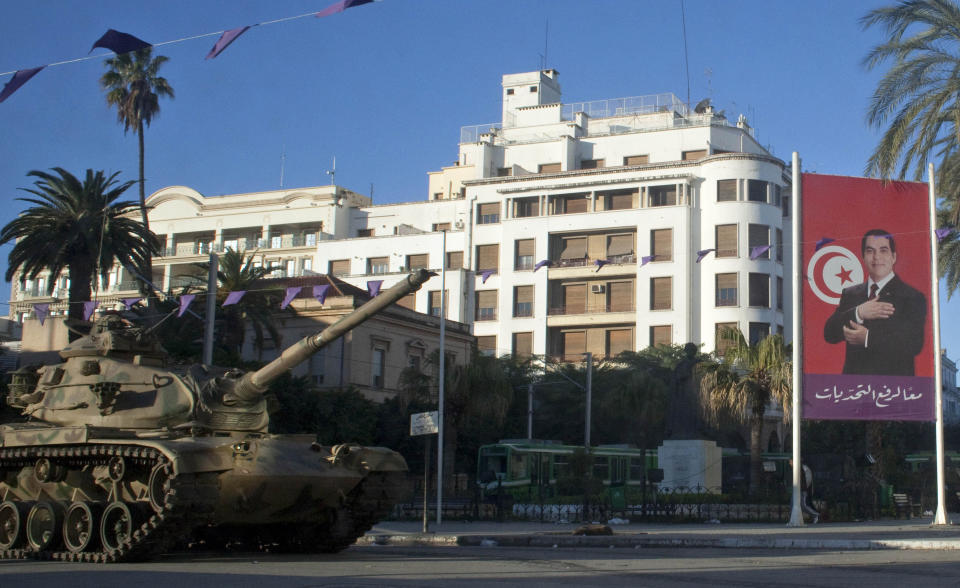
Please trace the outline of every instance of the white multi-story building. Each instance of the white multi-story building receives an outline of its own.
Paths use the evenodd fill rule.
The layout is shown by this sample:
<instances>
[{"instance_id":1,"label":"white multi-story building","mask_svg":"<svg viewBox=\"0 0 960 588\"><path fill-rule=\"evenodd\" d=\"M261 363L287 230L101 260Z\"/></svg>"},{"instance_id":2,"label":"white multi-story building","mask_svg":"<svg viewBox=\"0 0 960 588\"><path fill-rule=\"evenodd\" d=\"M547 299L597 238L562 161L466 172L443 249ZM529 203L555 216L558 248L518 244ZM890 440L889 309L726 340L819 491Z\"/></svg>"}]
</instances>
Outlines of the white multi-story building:
<instances>
[{"instance_id":1,"label":"white multi-story building","mask_svg":"<svg viewBox=\"0 0 960 588\"><path fill-rule=\"evenodd\" d=\"M576 358L588 351L603 357L657 343L701 343L706 351L714 350L719 328L736 326L752 339L790 329L785 319L791 302L785 279L791 274L782 243L789 242L788 178L783 163L758 144L742 116L735 125L706 105L692 111L671 94L563 104L555 69L503 76L501 122L463 127L457 164L429 175L430 196L428 201L356 207L349 215L349 247L341 239L318 243L316 267L359 285L372 278L393 280L412 267L440 268L445 255L448 317L472 325L481 349L497 353L531 353ZM439 313L440 290L433 284L405 302L421 312ZM750 259L753 246L772 246L756 259ZM697 264L697 251L715 249Z\"/></svg>"},{"instance_id":2,"label":"white multi-story building","mask_svg":"<svg viewBox=\"0 0 960 588\"><path fill-rule=\"evenodd\" d=\"M457 164L429 174L429 197L422 201L372 206L369 198L335 186L213 197L179 186L162 189L149 197L151 228L166 239L165 255L155 261L154 282L165 289L197 277L196 262L225 247L256 251L257 261L289 276L326 272L362 288L377 279L387 288L414 267L445 268L443 288L436 278L401 304L424 313L439 314L444 289L447 318L470 325L481 349L492 353L536 353L576 359L588 351L601 358L656 343L700 343L705 351L714 350L720 328L737 327L752 340L774 331L790 337L788 276L792 274L783 244L789 242L789 180L784 163L760 146L743 116L735 124L706 104L692 110L671 94L562 104L557 70L503 76L501 122L462 127ZM23 292L14 284L13 313L27 313L40 285L25 283ZM97 295L119 297L129 290L129 277L119 273ZM771 249L751 260L751 249L763 244ZM698 263L700 250L712 250Z\"/></svg>"}]
</instances>

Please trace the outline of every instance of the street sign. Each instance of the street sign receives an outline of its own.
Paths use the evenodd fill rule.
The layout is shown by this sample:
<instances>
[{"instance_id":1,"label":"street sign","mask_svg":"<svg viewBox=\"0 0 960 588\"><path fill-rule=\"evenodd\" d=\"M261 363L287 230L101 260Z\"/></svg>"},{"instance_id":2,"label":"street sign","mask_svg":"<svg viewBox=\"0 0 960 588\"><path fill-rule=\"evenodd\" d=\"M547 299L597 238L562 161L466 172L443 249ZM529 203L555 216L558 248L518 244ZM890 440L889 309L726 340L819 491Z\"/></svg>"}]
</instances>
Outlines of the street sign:
<instances>
[{"instance_id":1,"label":"street sign","mask_svg":"<svg viewBox=\"0 0 960 588\"><path fill-rule=\"evenodd\" d=\"M411 415L410 422L410 435L415 436L431 434L435 434L439 432L439 415L438 411L429 411L431 412L416 413Z\"/></svg>"}]
</instances>

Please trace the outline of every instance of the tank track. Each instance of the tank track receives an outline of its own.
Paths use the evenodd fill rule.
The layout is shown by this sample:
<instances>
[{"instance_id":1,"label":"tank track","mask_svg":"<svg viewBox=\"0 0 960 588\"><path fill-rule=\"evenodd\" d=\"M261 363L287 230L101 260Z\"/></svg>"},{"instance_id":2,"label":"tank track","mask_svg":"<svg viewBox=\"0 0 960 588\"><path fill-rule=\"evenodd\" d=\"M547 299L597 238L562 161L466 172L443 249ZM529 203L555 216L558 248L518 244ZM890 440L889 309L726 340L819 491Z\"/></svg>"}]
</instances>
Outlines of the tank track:
<instances>
[{"instance_id":1,"label":"tank track","mask_svg":"<svg viewBox=\"0 0 960 588\"><path fill-rule=\"evenodd\" d=\"M107 465L113 457L121 457L132 467L149 472L158 466L163 467L169 476L163 485L165 489L162 502L151 509L149 500L142 497L125 503L139 518L125 539L118 540L115 549L106 549L96 541L97 550L72 552L63 546L62 537L48 550L36 550L27 545L0 551L0 559L21 559L30 558L103 563L141 560L166 551L175 543L191 537L195 529L209 523L212 518L218 492L217 473L185 474L175 475L166 456L154 448L125 444L88 444L75 446L37 446L0 448L0 469L9 471L33 467L39 459L46 458L70 470L90 465ZM57 501L61 514L70 506L69 501ZM93 527L99 535L100 523L99 519Z\"/></svg>"}]
</instances>

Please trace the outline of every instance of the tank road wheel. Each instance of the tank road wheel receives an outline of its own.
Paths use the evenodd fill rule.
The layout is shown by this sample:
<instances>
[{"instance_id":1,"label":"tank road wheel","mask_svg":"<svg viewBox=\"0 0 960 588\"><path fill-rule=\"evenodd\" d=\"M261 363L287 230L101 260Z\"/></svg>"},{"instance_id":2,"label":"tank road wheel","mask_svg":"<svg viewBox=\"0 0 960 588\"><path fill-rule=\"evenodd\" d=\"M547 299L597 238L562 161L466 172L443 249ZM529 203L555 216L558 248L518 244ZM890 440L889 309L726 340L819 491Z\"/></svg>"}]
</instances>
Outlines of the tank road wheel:
<instances>
[{"instance_id":1,"label":"tank road wheel","mask_svg":"<svg viewBox=\"0 0 960 588\"><path fill-rule=\"evenodd\" d=\"M100 534L98 529L99 515L102 511L102 506L96 503L74 502L67 510L64 516L63 533L64 542L68 550L75 553L95 550L99 544Z\"/></svg>"},{"instance_id":2,"label":"tank road wheel","mask_svg":"<svg viewBox=\"0 0 960 588\"><path fill-rule=\"evenodd\" d=\"M104 550L111 554L121 550L128 546L132 540L133 533L139 524L135 517L135 514L128 505L122 502L112 502L105 509L101 518L100 535Z\"/></svg>"},{"instance_id":3,"label":"tank road wheel","mask_svg":"<svg viewBox=\"0 0 960 588\"><path fill-rule=\"evenodd\" d=\"M26 515L31 503L27 503L12 501L5 501L0 506L0 550L14 549L21 546L25 538L24 526Z\"/></svg>"},{"instance_id":4,"label":"tank road wheel","mask_svg":"<svg viewBox=\"0 0 960 588\"><path fill-rule=\"evenodd\" d=\"M112 456L108 463L108 477L115 482L121 481L125 475L126 465L124 458L119 456Z\"/></svg>"},{"instance_id":5,"label":"tank road wheel","mask_svg":"<svg viewBox=\"0 0 960 588\"><path fill-rule=\"evenodd\" d=\"M171 469L170 465L166 463L159 463L152 469L148 483L148 495L150 504L154 511L160 513L163 509L170 489Z\"/></svg>"},{"instance_id":6,"label":"tank road wheel","mask_svg":"<svg viewBox=\"0 0 960 588\"><path fill-rule=\"evenodd\" d=\"M62 523L62 510L58 504L51 502L36 502L28 514L25 527L27 543L35 551L42 551L49 550L59 542Z\"/></svg>"}]
</instances>

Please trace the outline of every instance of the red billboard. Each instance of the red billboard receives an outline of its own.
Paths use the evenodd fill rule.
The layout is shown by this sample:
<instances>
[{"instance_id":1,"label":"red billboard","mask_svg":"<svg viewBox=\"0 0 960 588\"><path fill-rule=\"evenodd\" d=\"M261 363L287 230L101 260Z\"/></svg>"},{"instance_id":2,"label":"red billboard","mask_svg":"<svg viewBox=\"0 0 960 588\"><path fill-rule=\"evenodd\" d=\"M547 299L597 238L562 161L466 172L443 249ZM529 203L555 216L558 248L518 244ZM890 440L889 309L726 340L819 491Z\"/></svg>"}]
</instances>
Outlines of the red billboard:
<instances>
[{"instance_id":1,"label":"red billboard","mask_svg":"<svg viewBox=\"0 0 960 588\"><path fill-rule=\"evenodd\" d=\"M802 418L813 419L934 421L934 358L931 304L931 263L928 185L914 182L887 182L864 178L802 174L802 293L801 326L803 349Z\"/></svg>"}]
</instances>

